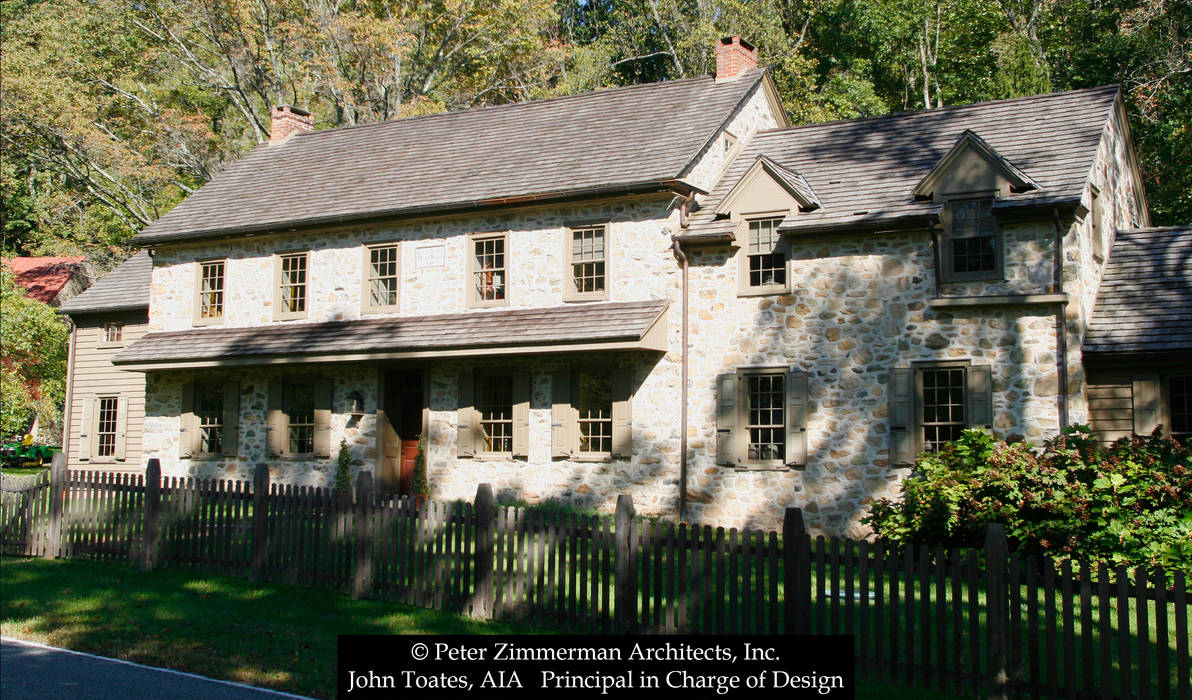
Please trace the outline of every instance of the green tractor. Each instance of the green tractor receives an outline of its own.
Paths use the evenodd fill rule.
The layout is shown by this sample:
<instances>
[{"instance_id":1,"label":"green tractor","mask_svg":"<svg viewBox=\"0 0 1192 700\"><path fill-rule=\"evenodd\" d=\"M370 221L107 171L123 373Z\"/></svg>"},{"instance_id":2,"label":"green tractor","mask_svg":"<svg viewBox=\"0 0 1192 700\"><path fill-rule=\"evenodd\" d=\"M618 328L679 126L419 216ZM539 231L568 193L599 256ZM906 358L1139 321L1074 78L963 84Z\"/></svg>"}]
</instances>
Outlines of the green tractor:
<instances>
[{"instance_id":1,"label":"green tractor","mask_svg":"<svg viewBox=\"0 0 1192 700\"><path fill-rule=\"evenodd\" d=\"M32 435L26 434L20 441L11 441L0 444L0 464L4 468L39 467L48 466L52 460L54 454L61 451L61 446L53 446L34 444Z\"/></svg>"}]
</instances>

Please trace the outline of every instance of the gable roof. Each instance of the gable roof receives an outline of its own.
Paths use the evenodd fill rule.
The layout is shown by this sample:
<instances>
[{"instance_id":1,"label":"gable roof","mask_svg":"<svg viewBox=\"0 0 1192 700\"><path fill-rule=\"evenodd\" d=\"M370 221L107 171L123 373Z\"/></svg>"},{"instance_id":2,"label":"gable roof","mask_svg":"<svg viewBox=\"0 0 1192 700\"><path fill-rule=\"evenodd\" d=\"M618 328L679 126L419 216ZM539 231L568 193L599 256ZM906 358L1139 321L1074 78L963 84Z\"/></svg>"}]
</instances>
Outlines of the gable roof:
<instances>
[{"instance_id":1,"label":"gable roof","mask_svg":"<svg viewBox=\"0 0 1192 700\"><path fill-rule=\"evenodd\" d=\"M936 181L949 167L958 155L966 150L974 150L982 156L1009 181L1014 191L1033 189L1039 189L1039 184L1019 168L1002 156L974 131L967 128L954 145L927 175L922 178L912 191L913 196L921 197L930 196L933 192Z\"/></svg>"},{"instance_id":2,"label":"gable roof","mask_svg":"<svg viewBox=\"0 0 1192 700\"><path fill-rule=\"evenodd\" d=\"M738 194L748 188L759 172L763 171L791 195L796 201L800 209L808 211L818 208L822 205L802 174L777 164L765 156L759 156L754 163L736 182L720 201L716 208L716 213L729 213L725 208Z\"/></svg>"},{"instance_id":3,"label":"gable roof","mask_svg":"<svg viewBox=\"0 0 1192 700\"><path fill-rule=\"evenodd\" d=\"M64 256L62 257L17 257L5 259L3 263L12 270L16 280L25 290L28 297L47 304L53 302L76 274L86 274L83 265L86 259L84 256Z\"/></svg>"},{"instance_id":4,"label":"gable roof","mask_svg":"<svg viewBox=\"0 0 1192 700\"><path fill-rule=\"evenodd\" d=\"M1146 228L1118 232L1099 288L1096 302L1083 345L1084 354L1155 352L1192 350L1192 226Z\"/></svg>"},{"instance_id":5,"label":"gable roof","mask_svg":"<svg viewBox=\"0 0 1192 700\"><path fill-rule=\"evenodd\" d=\"M802 174L824 205L816 211L788 217L781 229L806 232L853 227L875 227L925 220L939 213L939 203L916 198L913 193L917 183L930 173L967 130L978 131L989 147L1039 184L1041 189L1022 192L997 203L997 209L1043 204L1077 204L1096 156L1097 149L1118 97L1117 85L1097 88L846 121L807 125L761 133L743 150L691 220L690 235L710 236L731 231L731 223L712 217L715 207L759 155Z\"/></svg>"},{"instance_id":6,"label":"gable roof","mask_svg":"<svg viewBox=\"0 0 1192 700\"><path fill-rule=\"evenodd\" d=\"M139 251L109 273L97 281L86 291L63 304L60 308L61 313L70 314L147 309L149 304L150 285L153 265L147 251Z\"/></svg>"},{"instance_id":7,"label":"gable roof","mask_svg":"<svg viewBox=\"0 0 1192 700\"><path fill-rule=\"evenodd\" d=\"M538 199L680 185L693 161L740 105L764 82L765 70L753 70L732 81L717 83L711 76L610 89L568 97L399 119L375 124L299 133L280 143L260 145L132 238L142 246L207 237L346 223Z\"/></svg>"}]
</instances>

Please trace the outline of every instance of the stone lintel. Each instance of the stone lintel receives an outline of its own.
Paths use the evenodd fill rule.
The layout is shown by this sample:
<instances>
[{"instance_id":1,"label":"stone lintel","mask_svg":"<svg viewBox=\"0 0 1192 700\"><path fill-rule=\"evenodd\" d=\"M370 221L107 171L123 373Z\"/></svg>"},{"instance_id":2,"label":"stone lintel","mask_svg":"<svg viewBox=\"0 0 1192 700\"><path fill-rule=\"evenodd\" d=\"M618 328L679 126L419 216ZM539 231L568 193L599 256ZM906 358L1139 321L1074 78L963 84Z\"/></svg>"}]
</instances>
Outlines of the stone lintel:
<instances>
[{"instance_id":1,"label":"stone lintel","mask_svg":"<svg viewBox=\"0 0 1192 700\"><path fill-rule=\"evenodd\" d=\"M1020 305L1045 305L1061 303L1067 303L1069 299L1068 293L1048 293L1044 294L983 295L975 296L941 297L933 298L928 300L928 305L933 308L970 307Z\"/></svg>"}]
</instances>

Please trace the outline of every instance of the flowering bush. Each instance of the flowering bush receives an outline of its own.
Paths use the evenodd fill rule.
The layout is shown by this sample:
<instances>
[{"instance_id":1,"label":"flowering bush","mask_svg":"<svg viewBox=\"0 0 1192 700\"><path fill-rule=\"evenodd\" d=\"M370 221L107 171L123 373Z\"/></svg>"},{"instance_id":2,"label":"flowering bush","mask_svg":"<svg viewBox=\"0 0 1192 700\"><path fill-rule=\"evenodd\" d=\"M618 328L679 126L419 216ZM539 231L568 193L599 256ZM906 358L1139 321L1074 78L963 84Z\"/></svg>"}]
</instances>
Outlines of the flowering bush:
<instances>
[{"instance_id":1,"label":"flowering bush","mask_svg":"<svg viewBox=\"0 0 1192 700\"><path fill-rule=\"evenodd\" d=\"M1006 444L978 430L966 430L961 438L937 453L920 455L912 475L904 482L901 500L876 500L864 521L872 526L880 540L901 546L921 544L981 548L987 523L1003 523L1012 548L1021 553L1106 562L1110 564L1160 566L1192 572L1192 448L1160 434L1120 439L1107 448L1100 446L1087 426L1072 426L1037 450L1031 443Z\"/></svg>"}]
</instances>

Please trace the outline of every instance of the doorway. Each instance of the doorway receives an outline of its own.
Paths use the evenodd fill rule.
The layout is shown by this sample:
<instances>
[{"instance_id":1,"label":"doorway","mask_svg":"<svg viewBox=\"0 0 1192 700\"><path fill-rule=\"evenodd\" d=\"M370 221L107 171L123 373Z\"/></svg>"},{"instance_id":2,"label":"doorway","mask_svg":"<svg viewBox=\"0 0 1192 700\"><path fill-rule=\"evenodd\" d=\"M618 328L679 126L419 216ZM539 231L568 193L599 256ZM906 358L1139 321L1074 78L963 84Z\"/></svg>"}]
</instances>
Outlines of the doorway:
<instances>
[{"instance_id":1,"label":"doorway","mask_svg":"<svg viewBox=\"0 0 1192 700\"><path fill-rule=\"evenodd\" d=\"M414 469L418 451L418 445L423 429L423 416L425 404L424 371L385 371L382 404L378 417L382 446L381 486L384 491L405 496L412 495Z\"/></svg>"}]
</instances>

